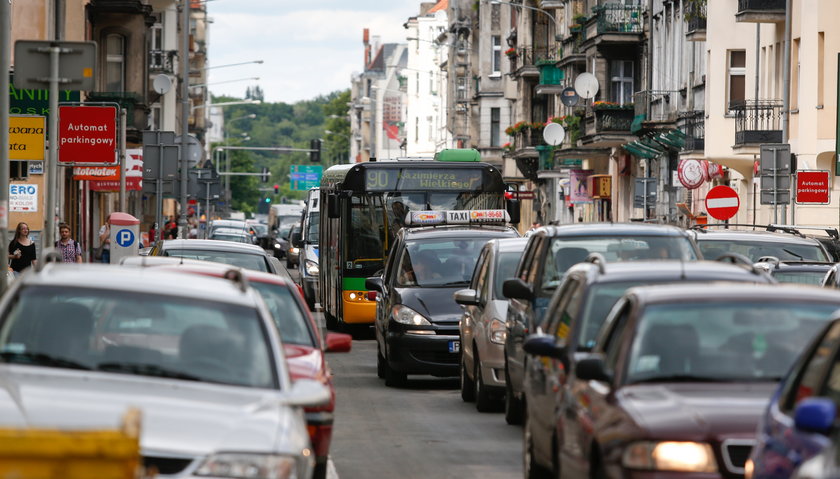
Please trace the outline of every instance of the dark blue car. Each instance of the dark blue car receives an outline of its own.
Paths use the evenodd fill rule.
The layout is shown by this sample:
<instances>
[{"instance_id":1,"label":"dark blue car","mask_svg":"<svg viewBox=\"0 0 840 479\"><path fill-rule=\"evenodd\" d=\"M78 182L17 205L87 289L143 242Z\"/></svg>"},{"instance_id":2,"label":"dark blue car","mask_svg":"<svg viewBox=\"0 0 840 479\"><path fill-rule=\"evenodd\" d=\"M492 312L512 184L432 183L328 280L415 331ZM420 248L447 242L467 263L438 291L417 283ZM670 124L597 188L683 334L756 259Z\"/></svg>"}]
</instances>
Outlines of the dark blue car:
<instances>
[{"instance_id":1,"label":"dark blue car","mask_svg":"<svg viewBox=\"0 0 840 479\"><path fill-rule=\"evenodd\" d=\"M818 454L832 442L828 436L834 426L837 407L840 402L840 315L835 313L833 321L822 330L800 357L775 393L762 418L758 431L757 443L753 449L747 471L752 470L752 477L765 479L788 478L801 463Z\"/></svg>"}]
</instances>

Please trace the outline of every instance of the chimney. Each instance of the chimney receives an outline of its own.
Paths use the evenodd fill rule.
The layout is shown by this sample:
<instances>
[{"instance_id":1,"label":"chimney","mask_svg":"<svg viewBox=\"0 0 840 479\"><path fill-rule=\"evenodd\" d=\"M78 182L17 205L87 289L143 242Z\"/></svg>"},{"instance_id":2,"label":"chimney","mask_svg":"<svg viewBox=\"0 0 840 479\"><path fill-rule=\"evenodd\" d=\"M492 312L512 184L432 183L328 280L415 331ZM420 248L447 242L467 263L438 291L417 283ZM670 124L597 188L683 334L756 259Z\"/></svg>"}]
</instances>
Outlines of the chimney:
<instances>
[{"instance_id":1,"label":"chimney","mask_svg":"<svg viewBox=\"0 0 840 479\"><path fill-rule=\"evenodd\" d=\"M364 28L363 31L364 58L363 59L365 70L370 63L371 58L370 57L369 31L368 28Z\"/></svg>"}]
</instances>

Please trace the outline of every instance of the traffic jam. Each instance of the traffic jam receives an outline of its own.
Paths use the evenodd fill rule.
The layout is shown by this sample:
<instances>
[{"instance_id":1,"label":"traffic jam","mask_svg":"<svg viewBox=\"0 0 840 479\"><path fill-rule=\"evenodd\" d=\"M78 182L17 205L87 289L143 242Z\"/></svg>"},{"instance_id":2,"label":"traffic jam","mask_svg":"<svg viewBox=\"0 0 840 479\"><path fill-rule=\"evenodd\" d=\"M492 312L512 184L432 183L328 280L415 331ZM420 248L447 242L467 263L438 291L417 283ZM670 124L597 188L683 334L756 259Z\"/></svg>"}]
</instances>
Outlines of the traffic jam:
<instances>
[{"instance_id":1,"label":"traffic jam","mask_svg":"<svg viewBox=\"0 0 840 479\"><path fill-rule=\"evenodd\" d=\"M123 212L110 215L110 264L67 264L56 250L44 251L42 261L15 276L0 302L0 375L2 381L1 477L135 477L344 478L332 450L334 433L341 428L339 375L333 371L356 346L375 349L375 374L382 394L409 395L439 379L444 385L430 386L520 432L522 478L833 478L838 464L836 415L840 392L840 281L837 230L779 225L699 225L690 229L651 223L579 223L520 226L518 201L505 196L499 171L481 162L461 161L475 153L452 150L432 160L333 166L299 208L276 205L264 226L227 218L211 222L206 239L165 239L141 249L135 240L137 221ZM731 208L731 201L712 196L713 207Z\"/></svg>"}]
</instances>

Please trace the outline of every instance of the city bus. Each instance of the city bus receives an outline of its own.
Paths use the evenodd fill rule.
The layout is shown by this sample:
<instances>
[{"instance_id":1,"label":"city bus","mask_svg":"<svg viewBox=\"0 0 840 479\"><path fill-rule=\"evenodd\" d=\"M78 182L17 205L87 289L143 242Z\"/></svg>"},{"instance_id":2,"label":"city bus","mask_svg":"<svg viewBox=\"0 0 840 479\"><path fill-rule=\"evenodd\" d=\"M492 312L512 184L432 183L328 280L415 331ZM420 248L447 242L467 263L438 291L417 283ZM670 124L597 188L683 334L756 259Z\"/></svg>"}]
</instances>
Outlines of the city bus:
<instances>
[{"instance_id":1,"label":"city bus","mask_svg":"<svg viewBox=\"0 0 840 479\"><path fill-rule=\"evenodd\" d=\"M365 279L380 274L394 238L402 226L409 211L434 210L507 209L513 223L518 223L519 205L517 200L505 200L505 185L501 172L495 166L482 162L477 150L455 149L438 152L433 160L395 160L336 165L323 172L320 189L321 208L320 223L320 257L319 274L321 303L328 328L334 329L341 323L348 325L366 325L374 323L376 302L368 297Z\"/></svg>"}]
</instances>

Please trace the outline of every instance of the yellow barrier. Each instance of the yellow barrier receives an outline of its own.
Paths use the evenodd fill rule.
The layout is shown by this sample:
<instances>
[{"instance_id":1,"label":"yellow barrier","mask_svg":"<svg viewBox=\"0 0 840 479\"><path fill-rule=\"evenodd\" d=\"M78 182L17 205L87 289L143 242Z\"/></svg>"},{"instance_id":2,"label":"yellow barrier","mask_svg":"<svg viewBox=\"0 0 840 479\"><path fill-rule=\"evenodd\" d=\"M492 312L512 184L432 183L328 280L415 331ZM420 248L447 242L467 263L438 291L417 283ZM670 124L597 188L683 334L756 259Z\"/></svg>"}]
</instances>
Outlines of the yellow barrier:
<instances>
[{"instance_id":1,"label":"yellow barrier","mask_svg":"<svg viewBox=\"0 0 840 479\"><path fill-rule=\"evenodd\" d=\"M133 409L124 415L122 428L118 430L57 430L35 429L0 429L0 478L29 479L135 479L143 477L140 459L140 412Z\"/></svg>"}]
</instances>

